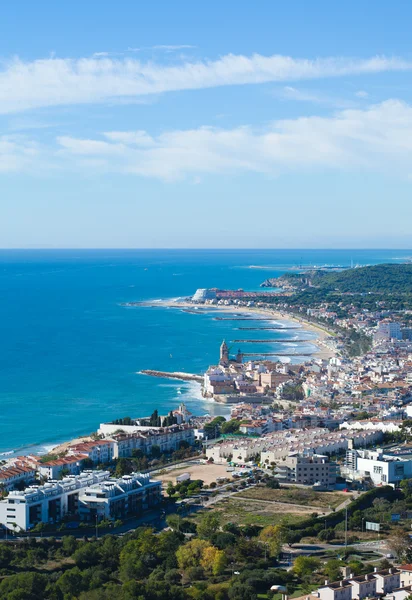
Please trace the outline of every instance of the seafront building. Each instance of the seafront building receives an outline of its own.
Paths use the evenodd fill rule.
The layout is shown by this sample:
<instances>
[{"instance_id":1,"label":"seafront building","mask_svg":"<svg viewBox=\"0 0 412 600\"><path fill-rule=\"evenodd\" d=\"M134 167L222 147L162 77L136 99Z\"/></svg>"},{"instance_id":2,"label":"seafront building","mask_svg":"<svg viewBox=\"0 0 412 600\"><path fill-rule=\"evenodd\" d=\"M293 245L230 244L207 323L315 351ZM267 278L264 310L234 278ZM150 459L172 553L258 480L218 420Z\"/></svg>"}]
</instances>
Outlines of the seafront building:
<instances>
[{"instance_id":1,"label":"seafront building","mask_svg":"<svg viewBox=\"0 0 412 600\"><path fill-rule=\"evenodd\" d=\"M148 474L135 473L118 479L110 477L110 473L106 471L85 471L75 476L68 476L59 481L50 481L42 485L32 485L21 491L11 491L7 497L0 501L0 524L9 530L16 531L26 531L34 527L37 523L56 524L66 517L78 518L82 520L95 522L104 518L115 519L137 514L158 503L161 498L161 482L151 481Z\"/></svg>"}]
</instances>

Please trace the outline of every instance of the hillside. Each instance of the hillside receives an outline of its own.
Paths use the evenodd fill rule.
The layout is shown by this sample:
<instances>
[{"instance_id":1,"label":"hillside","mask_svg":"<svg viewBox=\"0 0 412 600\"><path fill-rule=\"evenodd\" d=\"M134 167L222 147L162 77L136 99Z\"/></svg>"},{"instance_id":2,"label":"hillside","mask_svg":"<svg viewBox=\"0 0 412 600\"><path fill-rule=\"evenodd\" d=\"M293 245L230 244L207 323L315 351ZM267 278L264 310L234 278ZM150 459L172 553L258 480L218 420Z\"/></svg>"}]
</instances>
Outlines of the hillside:
<instances>
[{"instance_id":1,"label":"hillside","mask_svg":"<svg viewBox=\"0 0 412 600\"><path fill-rule=\"evenodd\" d=\"M412 294L412 264L383 264L345 270L340 272L328 273L321 271L314 271L299 275L295 274L286 274L279 278L266 280L261 287L285 287L290 289L299 290L315 288L325 291L335 291L341 293L355 293L402 294Z\"/></svg>"}]
</instances>

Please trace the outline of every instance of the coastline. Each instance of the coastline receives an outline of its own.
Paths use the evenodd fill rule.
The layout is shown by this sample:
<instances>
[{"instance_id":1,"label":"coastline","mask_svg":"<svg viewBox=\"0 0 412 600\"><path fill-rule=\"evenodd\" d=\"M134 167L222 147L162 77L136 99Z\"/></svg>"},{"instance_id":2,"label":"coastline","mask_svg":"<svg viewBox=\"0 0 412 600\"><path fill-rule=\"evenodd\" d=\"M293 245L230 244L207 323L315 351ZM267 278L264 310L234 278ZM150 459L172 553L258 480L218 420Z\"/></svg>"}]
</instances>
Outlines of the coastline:
<instances>
[{"instance_id":1,"label":"coastline","mask_svg":"<svg viewBox=\"0 0 412 600\"><path fill-rule=\"evenodd\" d=\"M276 320L295 323L301 326L302 330L317 334L315 339L308 341L319 349L313 353L313 357L325 360L328 360L336 356L336 352L330 348L324 345L326 339L335 335L321 326L311 323L303 318L291 314L284 311L275 310L271 308L255 307L239 307L235 305L226 306L204 305L196 305L186 300L178 299L170 299L168 300L161 300L154 302L148 302L140 303L139 306L154 308L174 308L182 310L189 310L194 313L220 313L220 312L240 315L251 314L261 315Z\"/></svg>"}]
</instances>

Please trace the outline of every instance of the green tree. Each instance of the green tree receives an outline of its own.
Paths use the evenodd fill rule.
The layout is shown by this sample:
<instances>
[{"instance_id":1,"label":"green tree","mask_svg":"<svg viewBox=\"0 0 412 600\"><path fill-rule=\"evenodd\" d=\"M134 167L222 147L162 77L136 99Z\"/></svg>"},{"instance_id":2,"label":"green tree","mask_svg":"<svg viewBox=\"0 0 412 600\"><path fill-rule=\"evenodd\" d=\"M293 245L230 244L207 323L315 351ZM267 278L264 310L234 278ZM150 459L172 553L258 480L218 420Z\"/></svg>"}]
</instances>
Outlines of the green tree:
<instances>
[{"instance_id":1,"label":"green tree","mask_svg":"<svg viewBox=\"0 0 412 600\"><path fill-rule=\"evenodd\" d=\"M202 518L199 523L197 527L197 532L199 537L208 540L210 540L213 536L220 528L220 517L216 514L210 513L206 513Z\"/></svg>"},{"instance_id":2,"label":"green tree","mask_svg":"<svg viewBox=\"0 0 412 600\"><path fill-rule=\"evenodd\" d=\"M77 566L71 569L64 572L59 578L56 583L57 586L61 591L64 595L73 596L77 596L82 590L82 584L83 580L81 571Z\"/></svg>"},{"instance_id":3,"label":"green tree","mask_svg":"<svg viewBox=\"0 0 412 600\"><path fill-rule=\"evenodd\" d=\"M101 557L97 544L91 543L85 543L76 550L73 555L73 558L77 566L81 569L83 569L99 564Z\"/></svg>"},{"instance_id":4,"label":"green tree","mask_svg":"<svg viewBox=\"0 0 412 600\"><path fill-rule=\"evenodd\" d=\"M62 542L61 547L62 551L65 556L71 556L76 550L78 546L77 539L73 536L65 536L62 538Z\"/></svg>"},{"instance_id":5,"label":"green tree","mask_svg":"<svg viewBox=\"0 0 412 600\"><path fill-rule=\"evenodd\" d=\"M324 572L327 577L330 581L336 581L341 578L341 568L342 564L340 560L336 559L331 559L325 564L324 568Z\"/></svg>"},{"instance_id":6,"label":"green tree","mask_svg":"<svg viewBox=\"0 0 412 600\"><path fill-rule=\"evenodd\" d=\"M131 473L133 469L132 468L130 461L125 458L118 458L116 462L115 475L115 476L119 478L123 476Z\"/></svg>"},{"instance_id":7,"label":"green tree","mask_svg":"<svg viewBox=\"0 0 412 600\"><path fill-rule=\"evenodd\" d=\"M319 559L316 558L316 557L300 556L295 559L293 568L293 572L299 577L304 580L310 578L313 574L313 573L319 569L321 564Z\"/></svg>"},{"instance_id":8,"label":"green tree","mask_svg":"<svg viewBox=\"0 0 412 600\"><path fill-rule=\"evenodd\" d=\"M33 572L25 572L7 577L0 583L0 598L15 600L37 600L45 598L45 592L48 582L48 578L44 575Z\"/></svg>"}]
</instances>

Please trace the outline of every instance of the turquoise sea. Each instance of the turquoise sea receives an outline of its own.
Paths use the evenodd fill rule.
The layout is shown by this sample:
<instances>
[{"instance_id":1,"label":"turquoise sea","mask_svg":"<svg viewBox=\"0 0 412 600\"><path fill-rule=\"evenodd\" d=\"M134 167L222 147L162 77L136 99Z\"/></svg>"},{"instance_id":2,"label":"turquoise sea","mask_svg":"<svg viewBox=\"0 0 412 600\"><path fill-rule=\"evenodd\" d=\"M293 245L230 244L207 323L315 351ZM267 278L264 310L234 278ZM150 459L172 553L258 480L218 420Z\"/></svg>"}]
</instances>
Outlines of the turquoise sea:
<instances>
[{"instance_id":1,"label":"turquoise sea","mask_svg":"<svg viewBox=\"0 0 412 600\"><path fill-rule=\"evenodd\" d=\"M221 341L254 336L258 339L286 338L283 332L240 332L235 329L240 323L215 320L211 314L192 314L171 308L126 308L119 305L123 302L161 299L191 295L199 287L257 289L265 277L278 275L291 267L330 264L374 264L382 262L403 262L412 252L405 250L268 250L262 251L240 250L111 250L13 251L1 250L0 256L0 452L44 449L60 441L95 430L102 421L118 417L149 415L155 407L163 414L184 400L192 412L218 414L228 410L200 397L199 385L152 378L136 374L141 369L200 372L216 361ZM295 345L296 329L286 333L291 339L290 344L253 344L253 349L242 346L242 350L257 352L274 351L286 348L298 354L311 348L310 334L306 334L307 342Z\"/></svg>"}]
</instances>

